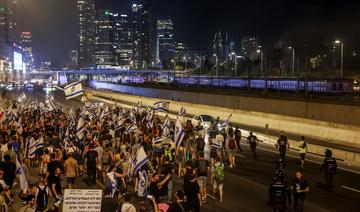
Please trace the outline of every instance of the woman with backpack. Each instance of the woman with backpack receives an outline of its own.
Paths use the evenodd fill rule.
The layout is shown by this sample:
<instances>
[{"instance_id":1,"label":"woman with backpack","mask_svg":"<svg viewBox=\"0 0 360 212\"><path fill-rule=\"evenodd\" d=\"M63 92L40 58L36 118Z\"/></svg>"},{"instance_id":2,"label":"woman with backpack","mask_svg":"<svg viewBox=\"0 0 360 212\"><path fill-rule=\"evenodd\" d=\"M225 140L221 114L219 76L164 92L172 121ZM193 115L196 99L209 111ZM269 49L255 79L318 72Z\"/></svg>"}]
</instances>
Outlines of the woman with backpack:
<instances>
[{"instance_id":1,"label":"woman with backpack","mask_svg":"<svg viewBox=\"0 0 360 212\"><path fill-rule=\"evenodd\" d=\"M217 190L219 191L219 201L222 202L223 200L223 191L224 173L224 165L221 161L220 157L217 154L212 167L213 192L214 196Z\"/></svg>"},{"instance_id":2,"label":"woman with backpack","mask_svg":"<svg viewBox=\"0 0 360 212\"><path fill-rule=\"evenodd\" d=\"M230 165L229 166L230 168L235 167L236 163L235 165L235 155L234 155L236 152L238 148L235 140L231 134L231 138L230 136L227 147L228 148L229 156L229 161Z\"/></svg>"}]
</instances>

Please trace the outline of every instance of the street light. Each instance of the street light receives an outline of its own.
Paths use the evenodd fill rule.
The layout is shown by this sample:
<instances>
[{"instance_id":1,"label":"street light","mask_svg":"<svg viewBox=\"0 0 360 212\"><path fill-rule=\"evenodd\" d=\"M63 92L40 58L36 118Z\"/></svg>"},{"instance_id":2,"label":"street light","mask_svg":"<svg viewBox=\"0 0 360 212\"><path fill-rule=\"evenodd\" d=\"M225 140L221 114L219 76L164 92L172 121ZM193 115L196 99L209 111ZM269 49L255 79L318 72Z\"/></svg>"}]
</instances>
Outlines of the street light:
<instances>
[{"instance_id":1,"label":"street light","mask_svg":"<svg viewBox=\"0 0 360 212\"><path fill-rule=\"evenodd\" d=\"M235 52L233 52L230 54L234 56L234 76L237 77L237 56Z\"/></svg>"},{"instance_id":2,"label":"street light","mask_svg":"<svg viewBox=\"0 0 360 212\"><path fill-rule=\"evenodd\" d=\"M341 57L340 77L342 80L343 76L343 71L344 55L344 43L340 40L335 40L334 43L336 44L340 44L340 59Z\"/></svg>"},{"instance_id":3,"label":"street light","mask_svg":"<svg viewBox=\"0 0 360 212\"><path fill-rule=\"evenodd\" d=\"M259 49L256 51L259 55L260 53L260 78L262 76L263 68L263 51L260 49ZM259 47L261 48L260 45Z\"/></svg>"},{"instance_id":4,"label":"street light","mask_svg":"<svg viewBox=\"0 0 360 212\"><path fill-rule=\"evenodd\" d=\"M294 79L295 75L295 48L290 46L291 47L287 47L291 50L292 50L292 76Z\"/></svg>"},{"instance_id":5,"label":"street light","mask_svg":"<svg viewBox=\"0 0 360 212\"><path fill-rule=\"evenodd\" d=\"M185 61L185 65L184 69L185 67L185 72L188 78L189 76L187 69L187 57L185 56L184 55L183 60Z\"/></svg>"},{"instance_id":6,"label":"street light","mask_svg":"<svg viewBox=\"0 0 360 212\"><path fill-rule=\"evenodd\" d=\"M176 63L174 59L171 60L171 61L173 64L173 81L175 82L176 75L175 71L176 67Z\"/></svg>"},{"instance_id":7,"label":"street light","mask_svg":"<svg viewBox=\"0 0 360 212\"><path fill-rule=\"evenodd\" d=\"M213 54L214 58L215 56L216 68L215 66L216 70L216 76L218 76L218 84L220 84L220 77L218 69L218 58L217 54Z\"/></svg>"}]
</instances>

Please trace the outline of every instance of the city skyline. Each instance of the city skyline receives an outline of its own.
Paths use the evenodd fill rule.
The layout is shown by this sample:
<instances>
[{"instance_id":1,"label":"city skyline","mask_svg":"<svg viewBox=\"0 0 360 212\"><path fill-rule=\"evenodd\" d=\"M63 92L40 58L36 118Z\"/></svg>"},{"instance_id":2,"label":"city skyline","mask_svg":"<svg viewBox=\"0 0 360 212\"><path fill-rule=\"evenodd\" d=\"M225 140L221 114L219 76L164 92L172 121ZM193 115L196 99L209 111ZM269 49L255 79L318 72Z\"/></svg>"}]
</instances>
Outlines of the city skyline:
<instances>
[{"instance_id":1,"label":"city skyline","mask_svg":"<svg viewBox=\"0 0 360 212\"><path fill-rule=\"evenodd\" d=\"M319 35L329 39L339 37L345 40L356 49L358 45L355 38L359 37L356 29L358 24L348 22L359 16L356 12L356 3L352 1L332 1L326 4L322 1L313 4L301 1L280 1L276 3L263 1L243 1L239 2L226 0L220 4L215 1L175 1L171 3L161 0L151 1L156 19L169 18L174 21L174 36L176 41L184 42L197 50L207 51L215 32L224 31L228 32L239 45L242 36L253 35L257 36L264 45L269 46L281 39L293 40L298 37L304 40L312 35ZM78 42L77 35L77 14L76 1L64 1L26 0L18 0L19 8L22 12L19 16L19 22L18 27L23 31L29 31L33 33L34 53L37 65L40 61L57 61L60 66L65 66L68 61L68 54L70 49L77 49ZM131 5L138 1L120 1L105 0L96 2L98 9L110 9L120 13L130 14ZM293 8L294 3L298 6ZM57 45L60 43L65 45Z\"/></svg>"}]
</instances>

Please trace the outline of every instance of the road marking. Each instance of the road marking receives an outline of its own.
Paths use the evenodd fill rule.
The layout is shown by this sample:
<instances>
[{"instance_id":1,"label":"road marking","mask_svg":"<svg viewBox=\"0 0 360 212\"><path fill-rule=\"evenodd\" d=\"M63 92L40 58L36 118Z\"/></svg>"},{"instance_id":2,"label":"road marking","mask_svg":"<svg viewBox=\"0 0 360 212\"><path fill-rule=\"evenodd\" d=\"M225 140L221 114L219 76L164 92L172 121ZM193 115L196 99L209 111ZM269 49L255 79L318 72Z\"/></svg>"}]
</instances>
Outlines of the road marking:
<instances>
[{"instance_id":1,"label":"road marking","mask_svg":"<svg viewBox=\"0 0 360 212\"><path fill-rule=\"evenodd\" d=\"M347 189L355 192L360 193L360 190L353 188L345 186L341 186L341 188Z\"/></svg>"},{"instance_id":2,"label":"road marking","mask_svg":"<svg viewBox=\"0 0 360 212\"><path fill-rule=\"evenodd\" d=\"M352 170L348 168L340 167L338 165L338 169L349 172L357 174L360 174L360 171L358 171ZM278 154L278 151L271 150L261 147L257 147L257 149L261 149L261 150L269 152ZM320 164L320 165L323 163L315 160L309 159L305 159L305 161L308 161L316 164ZM299 156L295 156L290 154L285 155L288 157L297 158L299 158ZM248 146L250 145L246 144L242 143L242 145Z\"/></svg>"}]
</instances>

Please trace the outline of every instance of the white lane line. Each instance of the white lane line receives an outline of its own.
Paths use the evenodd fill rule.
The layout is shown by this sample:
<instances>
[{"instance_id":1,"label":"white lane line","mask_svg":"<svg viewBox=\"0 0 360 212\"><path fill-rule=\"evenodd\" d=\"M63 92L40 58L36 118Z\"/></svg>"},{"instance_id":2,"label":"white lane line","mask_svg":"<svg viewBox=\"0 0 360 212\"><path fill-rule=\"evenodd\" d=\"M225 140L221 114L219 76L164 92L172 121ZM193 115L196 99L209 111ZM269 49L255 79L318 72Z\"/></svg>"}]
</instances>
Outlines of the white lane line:
<instances>
[{"instance_id":1,"label":"white lane line","mask_svg":"<svg viewBox=\"0 0 360 212\"><path fill-rule=\"evenodd\" d=\"M349 172L357 174L360 174L360 171L357 171L342 167L339 167L338 165L338 169ZM273 153L278 154L278 151L271 150L261 147L257 147L257 149L261 149L261 150ZM306 161L312 162L313 163L322 165L321 164L323 163L315 160L310 159L306 159ZM286 156L294 158L299 158L299 156L295 156L290 154L287 154ZM242 145L249 146L248 144L244 144Z\"/></svg>"},{"instance_id":2,"label":"white lane line","mask_svg":"<svg viewBox=\"0 0 360 212\"><path fill-rule=\"evenodd\" d=\"M341 186L341 188L347 189L355 192L360 193L360 190L353 188L345 186Z\"/></svg>"}]
</instances>

